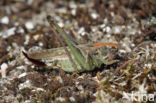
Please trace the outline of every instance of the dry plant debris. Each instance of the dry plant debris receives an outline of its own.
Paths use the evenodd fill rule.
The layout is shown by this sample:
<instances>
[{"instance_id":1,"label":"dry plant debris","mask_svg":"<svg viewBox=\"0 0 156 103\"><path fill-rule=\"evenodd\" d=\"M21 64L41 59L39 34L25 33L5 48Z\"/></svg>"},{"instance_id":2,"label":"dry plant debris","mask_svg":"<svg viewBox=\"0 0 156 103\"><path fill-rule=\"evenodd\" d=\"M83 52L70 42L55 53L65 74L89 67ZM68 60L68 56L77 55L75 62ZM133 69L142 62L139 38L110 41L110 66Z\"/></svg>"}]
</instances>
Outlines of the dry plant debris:
<instances>
[{"instance_id":1,"label":"dry plant debris","mask_svg":"<svg viewBox=\"0 0 156 103\"><path fill-rule=\"evenodd\" d=\"M33 102L42 103L126 103L124 102L130 103L133 102L124 97L132 93L153 94L156 101L156 0L82 0L76 1L78 0L1 0L0 3L0 65L1 69L0 86L0 103L35 103ZM67 73L61 70L49 70L45 68L35 66L26 59L21 52L23 50L37 50L61 47L61 45L51 31L46 19L47 14L53 16L59 25L66 30L69 35L78 41L83 44L90 43L94 43L98 46L101 46L96 42L105 42L111 44L118 44L118 46L114 45L109 45L119 48L116 50L109 50L110 54L108 58L120 60L119 62L110 66L103 65L101 68L91 72L87 72L76 74ZM149 98L143 102L154 103ZM113 73L118 70L119 72ZM141 95L137 96L141 98Z\"/></svg>"}]
</instances>

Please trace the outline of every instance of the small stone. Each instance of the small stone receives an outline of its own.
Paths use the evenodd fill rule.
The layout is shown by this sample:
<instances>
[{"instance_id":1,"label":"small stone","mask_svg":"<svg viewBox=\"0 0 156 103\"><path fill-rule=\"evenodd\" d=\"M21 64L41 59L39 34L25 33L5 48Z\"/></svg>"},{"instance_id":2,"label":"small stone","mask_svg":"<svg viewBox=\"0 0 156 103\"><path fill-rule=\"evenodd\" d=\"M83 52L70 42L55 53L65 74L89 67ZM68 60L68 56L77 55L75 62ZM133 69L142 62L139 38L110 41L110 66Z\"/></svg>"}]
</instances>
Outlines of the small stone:
<instances>
[{"instance_id":1,"label":"small stone","mask_svg":"<svg viewBox=\"0 0 156 103\"><path fill-rule=\"evenodd\" d=\"M28 73L23 73L19 75L18 78L21 78L26 76L27 74Z\"/></svg>"},{"instance_id":2,"label":"small stone","mask_svg":"<svg viewBox=\"0 0 156 103\"><path fill-rule=\"evenodd\" d=\"M82 37L83 36L87 34L84 32L81 33Z\"/></svg>"},{"instance_id":3,"label":"small stone","mask_svg":"<svg viewBox=\"0 0 156 103\"><path fill-rule=\"evenodd\" d=\"M82 86L83 85L79 85L77 88L79 89L77 90L84 90Z\"/></svg>"},{"instance_id":4,"label":"small stone","mask_svg":"<svg viewBox=\"0 0 156 103\"><path fill-rule=\"evenodd\" d=\"M122 49L118 51L121 53L126 53L126 51Z\"/></svg>"},{"instance_id":5,"label":"small stone","mask_svg":"<svg viewBox=\"0 0 156 103\"><path fill-rule=\"evenodd\" d=\"M71 102L74 102L75 100L75 98L73 97L71 97L69 98Z\"/></svg>"},{"instance_id":6,"label":"small stone","mask_svg":"<svg viewBox=\"0 0 156 103\"><path fill-rule=\"evenodd\" d=\"M85 34L85 29L86 28L82 27L78 30L78 34L81 34L83 37Z\"/></svg>"},{"instance_id":7,"label":"small stone","mask_svg":"<svg viewBox=\"0 0 156 103\"><path fill-rule=\"evenodd\" d=\"M10 36L15 34L15 32L16 28L14 27L11 28L7 31L7 35Z\"/></svg>"},{"instance_id":8,"label":"small stone","mask_svg":"<svg viewBox=\"0 0 156 103\"><path fill-rule=\"evenodd\" d=\"M58 24L61 28L64 27L64 23L63 22L59 22Z\"/></svg>"},{"instance_id":9,"label":"small stone","mask_svg":"<svg viewBox=\"0 0 156 103\"><path fill-rule=\"evenodd\" d=\"M98 15L95 13L91 13L91 17L94 19L97 19Z\"/></svg>"},{"instance_id":10,"label":"small stone","mask_svg":"<svg viewBox=\"0 0 156 103\"><path fill-rule=\"evenodd\" d=\"M33 38L34 40L38 40L40 36L41 35L34 35Z\"/></svg>"},{"instance_id":11,"label":"small stone","mask_svg":"<svg viewBox=\"0 0 156 103\"><path fill-rule=\"evenodd\" d=\"M152 66L153 65L149 63L144 65L144 66L148 68L151 68Z\"/></svg>"},{"instance_id":12,"label":"small stone","mask_svg":"<svg viewBox=\"0 0 156 103\"><path fill-rule=\"evenodd\" d=\"M28 35L26 35L25 38L24 45L27 45L28 44L30 40L30 36Z\"/></svg>"},{"instance_id":13,"label":"small stone","mask_svg":"<svg viewBox=\"0 0 156 103\"><path fill-rule=\"evenodd\" d=\"M27 0L27 2L30 6L32 4L34 0Z\"/></svg>"},{"instance_id":14,"label":"small stone","mask_svg":"<svg viewBox=\"0 0 156 103\"><path fill-rule=\"evenodd\" d=\"M6 24L10 23L9 22L9 18L6 16L5 16L1 19L1 23Z\"/></svg>"},{"instance_id":15,"label":"small stone","mask_svg":"<svg viewBox=\"0 0 156 103\"><path fill-rule=\"evenodd\" d=\"M63 83L63 81L61 77L59 76L57 76L56 79L61 83Z\"/></svg>"},{"instance_id":16,"label":"small stone","mask_svg":"<svg viewBox=\"0 0 156 103\"><path fill-rule=\"evenodd\" d=\"M23 28L19 28L18 31L20 33L24 33L24 29Z\"/></svg>"},{"instance_id":17,"label":"small stone","mask_svg":"<svg viewBox=\"0 0 156 103\"><path fill-rule=\"evenodd\" d=\"M131 47L135 47L135 44L133 43L132 42Z\"/></svg>"},{"instance_id":18,"label":"small stone","mask_svg":"<svg viewBox=\"0 0 156 103\"><path fill-rule=\"evenodd\" d=\"M100 28L104 28L106 25L107 24L102 24L101 23Z\"/></svg>"},{"instance_id":19,"label":"small stone","mask_svg":"<svg viewBox=\"0 0 156 103\"><path fill-rule=\"evenodd\" d=\"M24 69L24 66L23 65L21 66L16 67L16 69L20 70Z\"/></svg>"},{"instance_id":20,"label":"small stone","mask_svg":"<svg viewBox=\"0 0 156 103\"><path fill-rule=\"evenodd\" d=\"M17 22L14 23L15 26L19 26L19 23Z\"/></svg>"},{"instance_id":21,"label":"small stone","mask_svg":"<svg viewBox=\"0 0 156 103\"><path fill-rule=\"evenodd\" d=\"M34 28L34 26L32 22L26 22L25 27L30 30Z\"/></svg>"},{"instance_id":22,"label":"small stone","mask_svg":"<svg viewBox=\"0 0 156 103\"><path fill-rule=\"evenodd\" d=\"M4 62L1 66L1 72L2 78L5 78L6 76L7 71L8 67L9 66L5 63Z\"/></svg>"},{"instance_id":23,"label":"small stone","mask_svg":"<svg viewBox=\"0 0 156 103\"><path fill-rule=\"evenodd\" d=\"M119 34L121 31L121 27L119 26L117 26L113 28L113 30L115 34Z\"/></svg>"},{"instance_id":24,"label":"small stone","mask_svg":"<svg viewBox=\"0 0 156 103\"><path fill-rule=\"evenodd\" d=\"M67 9L64 7L60 8L55 10L59 13L63 13L63 14L67 13Z\"/></svg>"},{"instance_id":25,"label":"small stone","mask_svg":"<svg viewBox=\"0 0 156 103\"><path fill-rule=\"evenodd\" d=\"M30 80L26 80L25 82L18 85L19 90L26 88L28 88L32 87L31 82Z\"/></svg>"},{"instance_id":26,"label":"small stone","mask_svg":"<svg viewBox=\"0 0 156 103\"><path fill-rule=\"evenodd\" d=\"M106 32L108 33L112 30L111 29L108 25L106 28Z\"/></svg>"},{"instance_id":27,"label":"small stone","mask_svg":"<svg viewBox=\"0 0 156 103\"><path fill-rule=\"evenodd\" d=\"M42 88L36 88L38 92L39 91L46 91Z\"/></svg>"},{"instance_id":28,"label":"small stone","mask_svg":"<svg viewBox=\"0 0 156 103\"><path fill-rule=\"evenodd\" d=\"M40 42L37 44L42 47L44 45L42 44L44 43Z\"/></svg>"},{"instance_id":29,"label":"small stone","mask_svg":"<svg viewBox=\"0 0 156 103\"><path fill-rule=\"evenodd\" d=\"M77 6L74 2L70 2L69 5L70 8L77 8Z\"/></svg>"},{"instance_id":30,"label":"small stone","mask_svg":"<svg viewBox=\"0 0 156 103\"><path fill-rule=\"evenodd\" d=\"M76 16L76 9L72 9L71 12L72 15L75 16Z\"/></svg>"},{"instance_id":31,"label":"small stone","mask_svg":"<svg viewBox=\"0 0 156 103\"><path fill-rule=\"evenodd\" d=\"M65 101L65 98L61 97L58 97L55 99L62 102Z\"/></svg>"}]
</instances>

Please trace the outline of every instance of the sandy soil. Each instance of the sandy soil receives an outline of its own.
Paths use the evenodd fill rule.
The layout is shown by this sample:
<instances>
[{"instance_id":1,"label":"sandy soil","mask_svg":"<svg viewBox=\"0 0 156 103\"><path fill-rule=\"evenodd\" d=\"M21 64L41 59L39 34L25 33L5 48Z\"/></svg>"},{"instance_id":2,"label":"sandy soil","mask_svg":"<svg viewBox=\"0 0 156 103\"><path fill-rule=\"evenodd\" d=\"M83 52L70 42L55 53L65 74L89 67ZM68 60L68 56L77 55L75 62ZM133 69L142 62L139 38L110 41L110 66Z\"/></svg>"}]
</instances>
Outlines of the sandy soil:
<instances>
[{"instance_id":1,"label":"sandy soil","mask_svg":"<svg viewBox=\"0 0 156 103\"><path fill-rule=\"evenodd\" d=\"M155 98L156 92L156 0L78 0L4 0L0 0L0 63L1 67L0 86L0 103L125 103L125 102L129 103L133 102L124 96L128 93L139 93L141 94L136 96L142 98L142 94L146 94L147 100L142 100L145 102L152 103ZM46 19L46 15L51 15L62 28L64 28L67 33L82 44L99 42L114 43L118 45L118 47L115 51L110 48L110 58L119 60L119 62L108 66L104 65L100 68L97 68L93 71L81 73L67 73L62 70L50 70L46 68L35 66L23 56L21 50L29 50L33 48L48 49L61 47L61 45L56 37L54 36ZM149 94L153 95L154 97L149 97ZM140 99L135 98L137 102Z\"/></svg>"}]
</instances>

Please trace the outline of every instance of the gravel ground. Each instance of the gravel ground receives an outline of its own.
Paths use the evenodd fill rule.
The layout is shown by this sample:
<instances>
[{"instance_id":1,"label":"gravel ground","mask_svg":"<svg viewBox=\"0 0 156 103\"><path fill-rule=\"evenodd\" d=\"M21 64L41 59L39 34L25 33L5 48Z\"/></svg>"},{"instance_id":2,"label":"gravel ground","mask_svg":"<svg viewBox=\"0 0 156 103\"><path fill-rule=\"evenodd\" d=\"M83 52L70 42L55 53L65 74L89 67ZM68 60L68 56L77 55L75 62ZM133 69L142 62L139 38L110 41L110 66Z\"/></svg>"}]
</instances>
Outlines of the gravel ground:
<instances>
[{"instance_id":1,"label":"gravel ground","mask_svg":"<svg viewBox=\"0 0 156 103\"><path fill-rule=\"evenodd\" d=\"M147 98L141 101L143 102L154 103L154 99L156 100L156 0L78 0L4 0L0 0L0 64L1 68L0 85L0 103L125 103L125 102L129 103L139 101L143 94L146 94ZM104 65L99 69L98 68L91 72L77 73L67 73L62 70L50 70L46 68L36 66L26 59L21 51L24 50L30 50L36 48L45 49L62 47L52 32L46 18L47 15L51 15L62 28L64 28L67 33L82 44L102 42L110 43L114 43L118 45L118 48L114 49L110 48L110 58L119 60L119 62L108 66ZM139 93L133 101L125 97L128 94ZM153 97L149 97L150 93ZM111 77L111 79L107 78Z\"/></svg>"}]
</instances>

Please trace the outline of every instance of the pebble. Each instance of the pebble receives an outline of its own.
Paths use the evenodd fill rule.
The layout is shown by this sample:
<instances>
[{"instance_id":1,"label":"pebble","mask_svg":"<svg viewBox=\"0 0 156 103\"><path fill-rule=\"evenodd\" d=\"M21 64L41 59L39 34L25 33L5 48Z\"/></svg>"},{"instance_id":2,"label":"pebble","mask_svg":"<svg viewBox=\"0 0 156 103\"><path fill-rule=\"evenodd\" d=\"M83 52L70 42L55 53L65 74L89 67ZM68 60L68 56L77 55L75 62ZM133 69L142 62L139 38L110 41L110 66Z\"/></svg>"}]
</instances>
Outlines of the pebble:
<instances>
[{"instance_id":1,"label":"pebble","mask_svg":"<svg viewBox=\"0 0 156 103\"><path fill-rule=\"evenodd\" d=\"M36 88L38 92L39 91L46 91L42 88Z\"/></svg>"},{"instance_id":2,"label":"pebble","mask_svg":"<svg viewBox=\"0 0 156 103\"><path fill-rule=\"evenodd\" d=\"M1 23L6 24L10 23L9 22L9 18L6 16L5 16L1 19Z\"/></svg>"},{"instance_id":3,"label":"pebble","mask_svg":"<svg viewBox=\"0 0 156 103\"><path fill-rule=\"evenodd\" d=\"M85 35L85 31L84 27L82 27L78 30L78 34L81 34L83 37Z\"/></svg>"},{"instance_id":4,"label":"pebble","mask_svg":"<svg viewBox=\"0 0 156 103\"><path fill-rule=\"evenodd\" d=\"M55 99L62 102L65 101L65 98L61 97L59 97L57 98Z\"/></svg>"},{"instance_id":5,"label":"pebble","mask_svg":"<svg viewBox=\"0 0 156 103\"><path fill-rule=\"evenodd\" d=\"M91 17L94 19L97 19L98 15L95 13L91 13Z\"/></svg>"},{"instance_id":6,"label":"pebble","mask_svg":"<svg viewBox=\"0 0 156 103\"><path fill-rule=\"evenodd\" d=\"M24 45L28 45L28 44L30 40L30 36L28 35L26 35L25 38Z\"/></svg>"},{"instance_id":7,"label":"pebble","mask_svg":"<svg viewBox=\"0 0 156 103\"><path fill-rule=\"evenodd\" d=\"M74 102L75 100L75 98L73 97L71 97L69 98L71 102Z\"/></svg>"},{"instance_id":8,"label":"pebble","mask_svg":"<svg viewBox=\"0 0 156 103\"><path fill-rule=\"evenodd\" d=\"M151 68L152 66L153 65L149 63L144 65L144 66L148 68Z\"/></svg>"},{"instance_id":9,"label":"pebble","mask_svg":"<svg viewBox=\"0 0 156 103\"><path fill-rule=\"evenodd\" d=\"M44 43L40 42L37 44L41 47L44 45L42 44Z\"/></svg>"},{"instance_id":10,"label":"pebble","mask_svg":"<svg viewBox=\"0 0 156 103\"><path fill-rule=\"evenodd\" d=\"M31 81L30 80L26 80L25 82L18 85L19 90L26 88L29 88L33 85L31 85Z\"/></svg>"},{"instance_id":11,"label":"pebble","mask_svg":"<svg viewBox=\"0 0 156 103\"><path fill-rule=\"evenodd\" d=\"M10 28L6 33L7 33L7 37L8 37L15 34L15 32L16 28L14 27Z\"/></svg>"},{"instance_id":12,"label":"pebble","mask_svg":"<svg viewBox=\"0 0 156 103\"><path fill-rule=\"evenodd\" d=\"M31 101L29 100L25 100L24 103L31 103Z\"/></svg>"},{"instance_id":13,"label":"pebble","mask_svg":"<svg viewBox=\"0 0 156 103\"><path fill-rule=\"evenodd\" d=\"M84 90L82 86L83 85L79 85L77 88L79 89L77 90Z\"/></svg>"},{"instance_id":14,"label":"pebble","mask_svg":"<svg viewBox=\"0 0 156 103\"><path fill-rule=\"evenodd\" d=\"M7 71L8 67L9 66L5 63L4 62L1 66L1 72L2 78L5 78L6 76Z\"/></svg>"},{"instance_id":15,"label":"pebble","mask_svg":"<svg viewBox=\"0 0 156 103\"><path fill-rule=\"evenodd\" d=\"M30 6L32 4L34 0L27 0L27 2Z\"/></svg>"},{"instance_id":16,"label":"pebble","mask_svg":"<svg viewBox=\"0 0 156 103\"><path fill-rule=\"evenodd\" d=\"M19 33L24 33L24 30L21 26L18 30Z\"/></svg>"},{"instance_id":17,"label":"pebble","mask_svg":"<svg viewBox=\"0 0 156 103\"><path fill-rule=\"evenodd\" d=\"M126 51L122 49L120 49L119 52L122 53L126 53Z\"/></svg>"},{"instance_id":18,"label":"pebble","mask_svg":"<svg viewBox=\"0 0 156 103\"><path fill-rule=\"evenodd\" d=\"M19 75L18 78L21 78L26 76L27 74L28 73L23 73Z\"/></svg>"},{"instance_id":19,"label":"pebble","mask_svg":"<svg viewBox=\"0 0 156 103\"><path fill-rule=\"evenodd\" d=\"M83 36L87 34L84 32L81 33L82 37Z\"/></svg>"},{"instance_id":20,"label":"pebble","mask_svg":"<svg viewBox=\"0 0 156 103\"><path fill-rule=\"evenodd\" d=\"M100 28L104 28L106 25L107 24L102 24L101 23Z\"/></svg>"},{"instance_id":21,"label":"pebble","mask_svg":"<svg viewBox=\"0 0 156 103\"><path fill-rule=\"evenodd\" d=\"M67 9L64 7L60 8L55 10L59 13L63 13L63 14L67 13Z\"/></svg>"},{"instance_id":22,"label":"pebble","mask_svg":"<svg viewBox=\"0 0 156 103\"><path fill-rule=\"evenodd\" d=\"M64 23L63 22L59 22L58 24L61 28L64 27Z\"/></svg>"},{"instance_id":23,"label":"pebble","mask_svg":"<svg viewBox=\"0 0 156 103\"><path fill-rule=\"evenodd\" d=\"M131 47L135 47L135 44L133 43L132 42Z\"/></svg>"},{"instance_id":24,"label":"pebble","mask_svg":"<svg viewBox=\"0 0 156 103\"><path fill-rule=\"evenodd\" d=\"M121 27L117 26L113 28L113 30L115 34L119 34L121 31Z\"/></svg>"},{"instance_id":25,"label":"pebble","mask_svg":"<svg viewBox=\"0 0 156 103\"><path fill-rule=\"evenodd\" d=\"M26 22L25 25L26 28L30 30L34 28L34 26L32 22Z\"/></svg>"},{"instance_id":26,"label":"pebble","mask_svg":"<svg viewBox=\"0 0 156 103\"><path fill-rule=\"evenodd\" d=\"M75 16L76 16L76 9L72 9L71 12L72 15Z\"/></svg>"},{"instance_id":27,"label":"pebble","mask_svg":"<svg viewBox=\"0 0 156 103\"><path fill-rule=\"evenodd\" d=\"M61 83L63 83L63 81L61 77L59 76L57 76L56 79Z\"/></svg>"},{"instance_id":28,"label":"pebble","mask_svg":"<svg viewBox=\"0 0 156 103\"><path fill-rule=\"evenodd\" d=\"M112 30L111 29L108 25L106 28L106 32L108 33Z\"/></svg>"},{"instance_id":29,"label":"pebble","mask_svg":"<svg viewBox=\"0 0 156 103\"><path fill-rule=\"evenodd\" d=\"M21 66L16 67L16 69L21 70L25 67L23 65Z\"/></svg>"},{"instance_id":30,"label":"pebble","mask_svg":"<svg viewBox=\"0 0 156 103\"><path fill-rule=\"evenodd\" d=\"M69 5L70 8L77 8L77 6L74 2L70 2Z\"/></svg>"}]
</instances>

